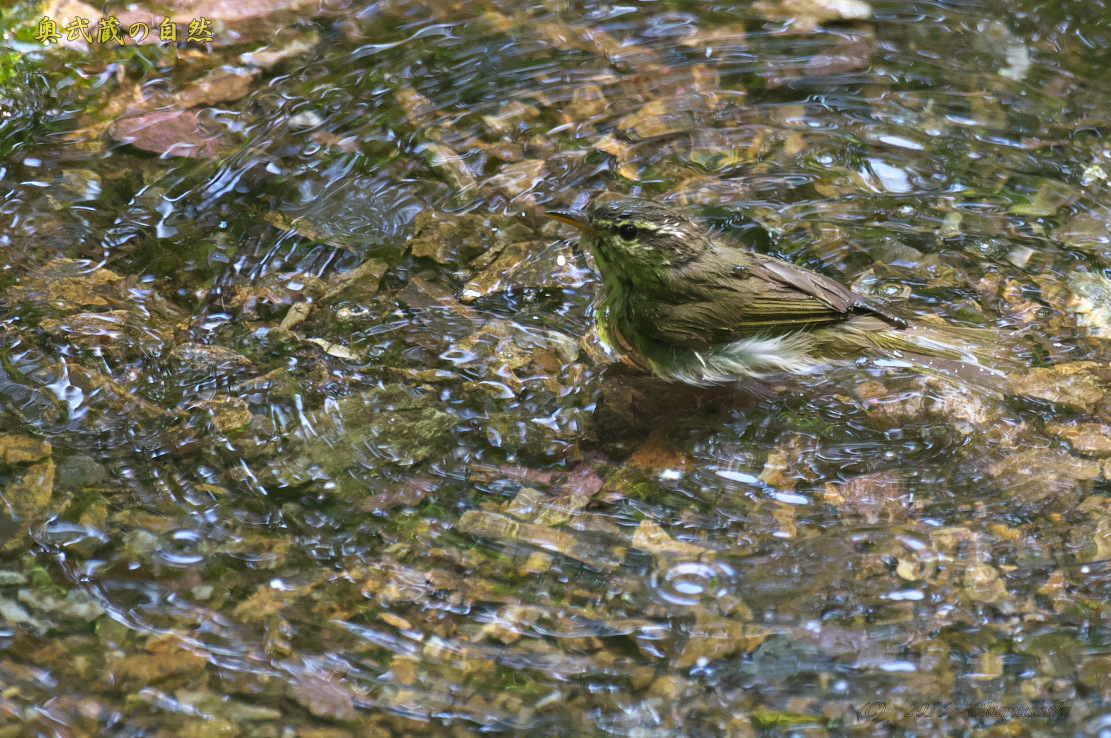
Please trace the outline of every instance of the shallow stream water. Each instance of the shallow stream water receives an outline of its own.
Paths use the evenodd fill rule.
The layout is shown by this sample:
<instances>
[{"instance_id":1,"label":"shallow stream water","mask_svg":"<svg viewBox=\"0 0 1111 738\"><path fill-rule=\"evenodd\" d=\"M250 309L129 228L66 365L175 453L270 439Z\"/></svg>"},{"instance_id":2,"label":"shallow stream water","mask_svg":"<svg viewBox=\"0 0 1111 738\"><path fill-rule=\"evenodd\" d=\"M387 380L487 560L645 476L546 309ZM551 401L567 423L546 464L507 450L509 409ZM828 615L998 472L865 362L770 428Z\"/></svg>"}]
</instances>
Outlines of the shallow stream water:
<instances>
[{"instance_id":1,"label":"shallow stream water","mask_svg":"<svg viewBox=\"0 0 1111 738\"><path fill-rule=\"evenodd\" d=\"M0 736L351 736L511 734L576 736L1111 735L1111 227L1110 12L1091 2L569 2L174 0L162 10L16 1L0 25ZM1017 391L1007 396L915 370L863 362L754 386L705 390L670 385L615 368L594 333L591 306L601 288L570 230L540 217L543 209L581 207L604 191L658 199L753 247L825 273L922 321L976 328L990 361L1012 376ZM154 29L143 44L66 40L71 18L111 16ZM212 41L186 40L195 18L211 20ZM178 25L179 44L155 43L163 17ZM37 41L44 17L59 23L59 43Z\"/></svg>"}]
</instances>

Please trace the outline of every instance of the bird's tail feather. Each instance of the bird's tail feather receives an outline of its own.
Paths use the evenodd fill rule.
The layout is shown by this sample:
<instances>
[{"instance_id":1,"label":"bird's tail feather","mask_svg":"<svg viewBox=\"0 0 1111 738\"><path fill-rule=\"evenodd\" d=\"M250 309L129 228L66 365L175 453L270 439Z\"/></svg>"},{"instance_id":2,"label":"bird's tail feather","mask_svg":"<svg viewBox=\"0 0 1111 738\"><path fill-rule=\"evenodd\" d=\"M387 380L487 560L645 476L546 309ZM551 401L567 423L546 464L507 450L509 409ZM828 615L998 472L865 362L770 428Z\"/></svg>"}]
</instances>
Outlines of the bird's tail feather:
<instances>
[{"instance_id":1,"label":"bird's tail feather","mask_svg":"<svg viewBox=\"0 0 1111 738\"><path fill-rule=\"evenodd\" d=\"M875 355L879 358L901 360L930 373L987 388L993 391L1009 394L1013 391L1009 374L1019 369L1017 362L1008 359L999 334L987 329L947 325L939 326L917 324L902 330L874 332L867 335L869 342L879 350Z\"/></svg>"}]
</instances>

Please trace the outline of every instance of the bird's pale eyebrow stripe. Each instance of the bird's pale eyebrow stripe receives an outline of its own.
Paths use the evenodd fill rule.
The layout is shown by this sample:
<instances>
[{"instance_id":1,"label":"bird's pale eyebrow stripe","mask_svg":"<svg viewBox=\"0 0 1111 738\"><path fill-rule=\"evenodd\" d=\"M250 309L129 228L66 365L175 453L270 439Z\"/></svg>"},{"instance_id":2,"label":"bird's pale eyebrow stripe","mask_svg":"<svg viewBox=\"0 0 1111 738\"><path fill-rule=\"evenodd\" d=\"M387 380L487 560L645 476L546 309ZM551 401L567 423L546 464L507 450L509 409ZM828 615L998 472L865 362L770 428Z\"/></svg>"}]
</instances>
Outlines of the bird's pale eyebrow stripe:
<instances>
[{"instance_id":1,"label":"bird's pale eyebrow stripe","mask_svg":"<svg viewBox=\"0 0 1111 738\"><path fill-rule=\"evenodd\" d=\"M641 230L646 230L655 232L662 228L658 225L635 220L634 218L626 217L627 218L609 219L599 219L594 222L600 225L610 227L616 226L631 225Z\"/></svg>"},{"instance_id":2,"label":"bird's pale eyebrow stripe","mask_svg":"<svg viewBox=\"0 0 1111 738\"><path fill-rule=\"evenodd\" d=\"M650 231L655 232L659 231L670 232L670 228L665 225L663 226L636 220L630 217L612 220L600 220L596 221L598 224L606 226L616 226L631 225L640 230Z\"/></svg>"},{"instance_id":3,"label":"bird's pale eyebrow stripe","mask_svg":"<svg viewBox=\"0 0 1111 738\"><path fill-rule=\"evenodd\" d=\"M687 232L682 227L676 226L666 225L661 227L657 228L657 232L662 233L666 235L678 237L682 237L687 235Z\"/></svg>"},{"instance_id":4,"label":"bird's pale eyebrow stripe","mask_svg":"<svg viewBox=\"0 0 1111 738\"><path fill-rule=\"evenodd\" d=\"M626 218L608 219L597 219L596 224L606 227L611 227L625 225L632 225L642 231L649 231L653 233L676 237L683 237L687 232L679 225L650 223L637 220L632 217L624 217Z\"/></svg>"}]
</instances>

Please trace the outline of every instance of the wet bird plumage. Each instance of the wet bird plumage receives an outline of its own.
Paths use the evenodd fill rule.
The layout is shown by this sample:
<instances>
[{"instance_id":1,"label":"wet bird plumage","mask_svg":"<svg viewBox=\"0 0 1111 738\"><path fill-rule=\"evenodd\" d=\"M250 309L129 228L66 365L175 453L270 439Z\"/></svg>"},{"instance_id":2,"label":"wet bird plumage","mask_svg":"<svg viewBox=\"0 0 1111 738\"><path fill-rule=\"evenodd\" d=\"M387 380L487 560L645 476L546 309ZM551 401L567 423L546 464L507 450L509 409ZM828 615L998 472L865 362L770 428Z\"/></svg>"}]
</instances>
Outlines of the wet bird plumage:
<instances>
[{"instance_id":1,"label":"wet bird plumage","mask_svg":"<svg viewBox=\"0 0 1111 738\"><path fill-rule=\"evenodd\" d=\"M665 379L699 385L721 384L781 372L802 372L834 360L871 357L901 360L935 371L983 381L1004 375L980 363L974 350L962 342L976 330L912 325L880 302L856 293L830 278L800 266L737 246L684 216L653 201L635 198L613 198L596 203L584 213L549 211L549 217L577 226L592 252L606 290L597 317L603 340L620 349L631 361Z\"/></svg>"}]
</instances>

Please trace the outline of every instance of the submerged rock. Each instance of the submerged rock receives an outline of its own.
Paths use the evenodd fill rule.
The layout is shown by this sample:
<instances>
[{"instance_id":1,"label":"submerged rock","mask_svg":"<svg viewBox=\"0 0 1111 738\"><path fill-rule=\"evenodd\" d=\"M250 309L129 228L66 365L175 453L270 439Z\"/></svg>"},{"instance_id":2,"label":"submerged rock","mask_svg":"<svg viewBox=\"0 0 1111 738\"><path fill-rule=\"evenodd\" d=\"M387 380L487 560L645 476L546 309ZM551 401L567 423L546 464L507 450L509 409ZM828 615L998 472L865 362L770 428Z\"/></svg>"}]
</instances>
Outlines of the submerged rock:
<instances>
[{"instance_id":1,"label":"submerged rock","mask_svg":"<svg viewBox=\"0 0 1111 738\"><path fill-rule=\"evenodd\" d=\"M268 462L269 475L281 485L297 485L316 479L337 480L345 471L365 463L370 469L382 465L412 466L445 449L450 429L458 422L454 416L442 410L439 402L433 396L412 393L402 385L386 385L359 394L347 396L306 416L303 430L297 432L279 459Z\"/></svg>"},{"instance_id":2,"label":"submerged rock","mask_svg":"<svg viewBox=\"0 0 1111 738\"><path fill-rule=\"evenodd\" d=\"M1089 422L1073 424L1052 424L1046 427L1051 433L1064 440L1078 453L1099 458L1111 457L1111 426Z\"/></svg>"},{"instance_id":3,"label":"submerged rock","mask_svg":"<svg viewBox=\"0 0 1111 738\"><path fill-rule=\"evenodd\" d=\"M1055 366L1051 368L1035 368L1012 377L1016 392L1023 396L1056 403L1081 412L1090 412L1096 404L1103 400L1107 392L1107 385L1089 371L1099 365L1092 362L1074 362Z\"/></svg>"},{"instance_id":4,"label":"submerged rock","mask_svg":"<svg viewBox=\"0 0 1111 738\"><path fill-rule=\"evenodd\" d=\"M212 159L216 157L222 135L208 126L193 112L186 110L172 110L145 114L120 119L110 126L109 133L116 140L142 150L160 154L192 158Z\"/></svg>"},{"instance_id":5,"label":"submerged rock","mask_svg":"<svg viewBox=\"0 0 1111 738\"><path fill-rule=\"evenodd\" d=\"M123 276L105 267L97 267L90 262L70 259L55 259L22 278L7 290L6 299L9 304L22 306L32 304L59 311L68 312L93 307L118 307L126 298Z\"/></svg>"},{"instance_id":6,"label":"submerged rock","mask_svg":"<svg viewBox=\"0 0 1111 738\"><path fill-rule=\"evenodd\" d=\"M1074 294L1064 308L1077 316L1077 322L1088 329L1093 336L1106 339L1111 337L1111 280L1102 274L1081 272L1070 276L1068 283Z\"/></svg>"},{"instance_id":7,"label":"submerged rock","mask_svg":"<svg viewBox=\"0 0 1111 738\"><path fill-rule=\"evenodd\" d=\"M46 519L51 513L51 500L54 492L55 470L51 444L31 437L18 435L2 435L0 439L0 466L5 482L0 491L0 522L10 517L15 523L11 537L0 538L0 551L12 550L23 544L25 531Z\"/></svg>"},{"instance_id":8,"label":"submerged rock","mask_svg":"<svg viewBox=\"0 0 1111 738\"><path fill-rule=\"evenodd\" d=\"M417 257L431 259L441 264L456 264L470 261L488 249L494 235L493 224L489 218L472 214L457 215L453 216L431 210L423 210L416 215L409 244L412 254Z\"/></svg>"}]
</instances>

